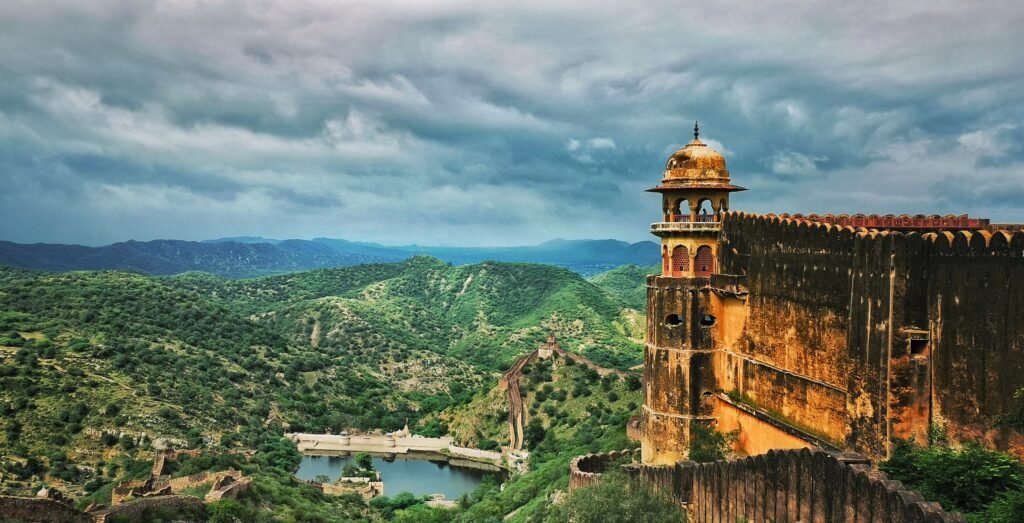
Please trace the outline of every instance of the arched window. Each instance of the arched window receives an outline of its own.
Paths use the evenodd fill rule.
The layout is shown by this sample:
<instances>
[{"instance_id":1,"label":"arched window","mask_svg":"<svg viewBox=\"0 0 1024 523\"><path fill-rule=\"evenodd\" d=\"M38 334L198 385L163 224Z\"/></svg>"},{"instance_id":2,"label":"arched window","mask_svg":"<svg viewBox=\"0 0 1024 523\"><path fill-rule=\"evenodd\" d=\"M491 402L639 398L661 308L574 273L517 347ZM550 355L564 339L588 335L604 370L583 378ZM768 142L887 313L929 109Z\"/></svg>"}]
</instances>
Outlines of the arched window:
<instances>
[{"instance_id":1,"label":"arched window","mask_svg":"<svg viewBox=\"0 0 1024 523\"><path fill-rule=\"evenodd\" d=\"M696 222L711 222L716 221L716 219L713 208L712 201L707 198L702 198L697 205Z\"/></svg>"},{"instance_id":2,"label":"arched window","mask_svg":"<svg viewBox=\"0 0 1024 523\"><path fill-rule=\"evenodd\" d=\"M695 255L694 266L695 276L709 276L715 269L714 265L715 261L712 252L711 247L705 245L698 248Z\"/></svg>"},{"instance_id":3,"label":"arched window","mask_svg":"<svg viewBox=\"0 0 1024 523\"><path fill-rule=\"evenodd\" d=\"M672 252L671 268L673 277L680 277L685 272L689 271L689 255L688 250L685 246L679 245L674 248Z\"/></svg>"}]
</instances>

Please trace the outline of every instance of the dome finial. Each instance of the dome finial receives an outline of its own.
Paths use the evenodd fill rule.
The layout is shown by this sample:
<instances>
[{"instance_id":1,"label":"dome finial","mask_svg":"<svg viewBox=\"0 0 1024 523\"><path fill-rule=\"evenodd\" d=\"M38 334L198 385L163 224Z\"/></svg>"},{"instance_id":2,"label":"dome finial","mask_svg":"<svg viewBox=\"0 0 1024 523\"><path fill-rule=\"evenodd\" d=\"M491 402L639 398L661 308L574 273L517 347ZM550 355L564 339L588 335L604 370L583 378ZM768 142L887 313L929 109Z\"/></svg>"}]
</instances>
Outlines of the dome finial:
<instances>
[{"instance_id":1,"label":"dome finial","mask_svg":"<svg viewBox=\"0 0 1024 523\"><path fill-rule=\"evenodd\" d=\"M699 128L698 123L699 122L695 121L694 130L694 139L698 139L699 135Z\"/></svg>"}]
</instances>

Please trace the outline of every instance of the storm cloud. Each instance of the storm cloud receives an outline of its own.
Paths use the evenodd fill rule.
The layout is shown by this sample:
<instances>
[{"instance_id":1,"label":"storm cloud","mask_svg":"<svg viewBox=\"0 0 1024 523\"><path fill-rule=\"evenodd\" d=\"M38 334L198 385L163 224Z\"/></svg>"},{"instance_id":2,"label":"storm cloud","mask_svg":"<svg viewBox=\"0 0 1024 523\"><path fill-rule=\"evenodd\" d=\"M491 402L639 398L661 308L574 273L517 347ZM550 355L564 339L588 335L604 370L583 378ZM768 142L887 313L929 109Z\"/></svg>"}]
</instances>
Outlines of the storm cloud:
<instances>
[{"instance_id":1,"label":"storm cloud","mask_svg":"<svg viewBox=\"0 0 1024 523\"><path fill-rule=\"evenodd\" d=\"M668 154L689 140L693 120L700 120L704 138L725 150L734 181L751 189L734 197L732 208L763 212L969 213L1001 222L1024 221L1024 103L1020 89L1024 82L1024 11L1018 2L645 2L516 2L516 6L475 2L201 1L3 1L0 13L0 240L94 244L152 238L201 239L232 235L310 238L324 236L390 243L501 245L533 243L556 237L643 239L661 204L642 190L656 184Z\"/></svg>"}]
</instances>

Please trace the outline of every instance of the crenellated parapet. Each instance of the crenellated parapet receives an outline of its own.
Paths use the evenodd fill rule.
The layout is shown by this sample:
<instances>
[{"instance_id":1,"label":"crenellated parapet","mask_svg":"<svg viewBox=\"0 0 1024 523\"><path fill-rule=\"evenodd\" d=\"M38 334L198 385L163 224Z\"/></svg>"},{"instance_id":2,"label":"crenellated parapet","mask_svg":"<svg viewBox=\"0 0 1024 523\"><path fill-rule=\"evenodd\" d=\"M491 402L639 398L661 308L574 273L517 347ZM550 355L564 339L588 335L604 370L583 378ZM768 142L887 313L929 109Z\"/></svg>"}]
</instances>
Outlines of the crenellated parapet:
<instances>
[{"instance_id":1,"label":"crenellated parapet","mask_svg":"<svg viewBox=\"0 0 1024 523\"><path fill-rule=\"evenodd\" d=\"M624 449L620 451L613 451L606 453L592 453L576 457L571 460L569 465L570 473L570 491L590 485L595 484L600 481L601 475L606 471L610 465L626 459L631 459L637 456L639 450Z\"/></svg>"},{"instance_id":2,"label":"crenellated parapet","mask_svg":"<svg viewBox=\"0 0 1024 523\"><path fill-rule=\"evenodd\" d=\"M841 245L853 250L855 240L884 238L891 235L895 238L922 238L934 247L937 253L965 255L997 255L1024 256L1024 231L1012 224L991 226L996 228L991 229L988 220L949 215L945 216L913 217L906 215L852 215L755 214L738 211L726 212L723 222L730 222L733 230L737 228L764 230L772 228L779 239L792 240L799 242L779 247L823 247L834 248ZM919 231L884 224L890 221L894 223L904 219L929 219L936 225L916 227ZM814 246L800 245L804 241L818 241Z\"/></svg>"},{"instance_id":3,"label":"crenellated parapet","mask_svg":"<svg viewBox=\"0 0 1024 523\"><path fill-rule=\"evenodd\" d=\"M959 215L927 215L919 214L915 215L903 214L898 215L856 214L852 215L844 214L835 215L831 214L818 215L814 214L805 215L794 214L790 217L816 222L858 228L881 229L916 230L935 230L944 229L949 230L982 229L991 225L989 219L972 218L965 214Z\"/></svg>"},{"instance_id":4,"label":"crenellated parapet","mask_svg":"<svg viewBox=\"0 0 1024 523\"><path fill-rule=\"evenodd\" d=\"M805 448L796 450L772 450L767 453L735 460L700 463L684 460L668 465L655 465L636 463L621 464L622 459L634 455L628 450L578 456L570 462L570 492L600 482L603 473L616 463L630 476L678 502L693 522L745 521L897 521L909 523L926 522L964 522L963 516L945 511L938 503L926 501L920 493L906 489L899 481L889 480L886 474L873 467L871 460L862 455L850 452L832 452Z\"/></svg>"}]
</instances>

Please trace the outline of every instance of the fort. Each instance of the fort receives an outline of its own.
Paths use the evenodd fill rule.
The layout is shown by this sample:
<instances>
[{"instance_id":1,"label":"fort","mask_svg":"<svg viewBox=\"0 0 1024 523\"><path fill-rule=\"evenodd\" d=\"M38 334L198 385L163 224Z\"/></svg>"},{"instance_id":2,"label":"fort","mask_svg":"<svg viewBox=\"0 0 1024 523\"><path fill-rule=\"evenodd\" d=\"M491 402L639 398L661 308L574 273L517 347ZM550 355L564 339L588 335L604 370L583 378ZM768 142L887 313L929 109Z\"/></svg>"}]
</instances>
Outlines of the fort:
<instances>
[{"instance_id":1,"label":"fort","mask_svg":"<svg viewBox=\"0 0 1024 523\"><path fill-rule=\"evenodd\" d=\"M858 452L865 464L888 456L895 437L927 441L930 427L944 427L952 444L972 441L1024 455L1024 436L996 426L995 420L1015 407L1014 393L1024 386L1024 257L1024 233L1019 225L992 225L989 220L961 215L757 215L729 210L729 194L746 189L732 184L724 157L700 141L696 126L693 140L670 157L660 184L649 191L661 194L663 220L652 224L651 233L661 238L662 271L648 279L644 382L645 399L639 422L629 432L640 439L644 477L656 477L655 468L674 469L686 462L693 424L740 432L734 451L751 456L784 456L779 452ZM675 496L695 514L712 498ZM732 474L754 474L754 461L730 468ZM719 513L725 517L754 517L743 508ZM769 467L757 473L767 482L777 481ZM678 477L697 478L703 468L692 468Z\"/></svg>"}]
</instances>

